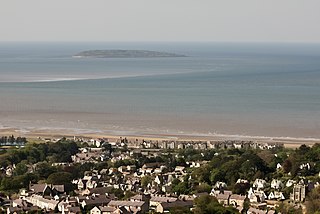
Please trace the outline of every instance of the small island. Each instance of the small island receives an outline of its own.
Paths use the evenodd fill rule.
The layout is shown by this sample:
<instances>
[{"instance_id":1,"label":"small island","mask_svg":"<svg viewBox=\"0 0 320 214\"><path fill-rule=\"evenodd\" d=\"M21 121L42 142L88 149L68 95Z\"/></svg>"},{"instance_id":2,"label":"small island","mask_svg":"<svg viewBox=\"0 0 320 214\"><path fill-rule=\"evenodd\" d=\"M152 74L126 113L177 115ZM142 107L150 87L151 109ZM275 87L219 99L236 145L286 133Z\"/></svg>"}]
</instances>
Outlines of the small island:
<instances>
[{"instance_id":1,"label":"small island","mask_svg":"<svg viewBox=\"0 0 320 214\"><path fill-rule=\"evenodd\" d=\"M86 51L83 51L74 55L73 56L73 57L78 58L150 58L169 57L185 57L187 56L173 53L171 53L154 51L144 50L90 50Z\"/></svg>"}]
</instances>

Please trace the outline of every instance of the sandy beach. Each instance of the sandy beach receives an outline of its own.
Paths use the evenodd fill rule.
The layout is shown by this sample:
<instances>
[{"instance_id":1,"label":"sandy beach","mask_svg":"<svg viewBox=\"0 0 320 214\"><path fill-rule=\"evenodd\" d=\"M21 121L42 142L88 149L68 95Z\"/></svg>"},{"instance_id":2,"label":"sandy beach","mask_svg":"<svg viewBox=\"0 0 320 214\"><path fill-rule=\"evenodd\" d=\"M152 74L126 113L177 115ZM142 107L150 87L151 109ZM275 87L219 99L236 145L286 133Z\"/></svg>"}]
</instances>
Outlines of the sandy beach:
<instances>
[{"instance_id":1,"label":"sandy beach","mask_svg":"<svg viewBox=\"0 0 320 214\"><path fill-rule=\"evenodd\" d=\"M113 134L106 132L83 131L68 129L34 129L22 130L14 128L0 128L0 136L8 136L10 135L26 137L29 139L47 138L52 139L57 139L62 137L71 138L75 137L80 138L106 138L112 141L117 139L126 137L128 140L132 140L139 139L158 141L165 140L175 140L196 141L200 140L205 141L220 141L231 140L248 141L282 143L287 148L296 148L304 144L307 145L312 146L313 144L320 143L320 139L312 138L301 138L279 137L253 136L229 135L203 135L199 136L182 134L142 134Z\"/></svg>"}]
</instances>

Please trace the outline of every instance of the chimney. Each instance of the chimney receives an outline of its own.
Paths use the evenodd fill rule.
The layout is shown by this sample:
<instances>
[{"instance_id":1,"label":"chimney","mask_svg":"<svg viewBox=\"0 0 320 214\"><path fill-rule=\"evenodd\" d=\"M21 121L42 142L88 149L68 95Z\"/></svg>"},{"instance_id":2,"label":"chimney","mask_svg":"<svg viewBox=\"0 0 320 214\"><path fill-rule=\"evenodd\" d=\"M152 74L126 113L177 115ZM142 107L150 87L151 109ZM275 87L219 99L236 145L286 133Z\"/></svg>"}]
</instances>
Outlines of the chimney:
<instances>
[{"instance_id":1,"label":"chimney","mask_svg":"<svg viewBox=\"0 0 320 214\"><path fill-rule=\"evenodd\" d=\"M142 194L142 201L144 201L146 205L147 210L149 210L150 206L150 202L151 196L150 194Z\"/></svg>"},{"instance_id":2,"label":"chimney","mask_svg":"<svg viewBox=\"0 0 320 214\"><path fill-rule=\"evenodd\" d=\"M222 185L220 185L219 188L219 194L224 194L224 189Z\"/></svg>"}]
</instances>

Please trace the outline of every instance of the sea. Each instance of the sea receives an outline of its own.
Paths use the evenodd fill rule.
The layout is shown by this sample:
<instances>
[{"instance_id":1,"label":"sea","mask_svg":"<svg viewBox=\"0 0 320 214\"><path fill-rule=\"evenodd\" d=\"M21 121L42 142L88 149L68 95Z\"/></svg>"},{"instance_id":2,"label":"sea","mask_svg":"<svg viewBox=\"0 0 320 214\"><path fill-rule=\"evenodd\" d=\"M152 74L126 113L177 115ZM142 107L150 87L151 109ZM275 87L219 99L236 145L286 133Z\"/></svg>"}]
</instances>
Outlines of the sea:
<instances>
[{"instance_id":1,"label":"sea","mask_svg":"<svg viewBox=\"0 0 320 214\"><path fill-rule=\"evenodd\" d=\"M0 128L14 128L26 131L37 129L61 129L72 130L78 133L101 133L125 135L137 135L142 134L211 136L220 135L260 136L311 138L320 138L320 44L300 43L231 43L177 42L0 42ZM74 58L73 55L84 50L103 50L105 49L123 49L160 51L186 55L188 57L164 58Z\"/></svg>"}]
</instances>

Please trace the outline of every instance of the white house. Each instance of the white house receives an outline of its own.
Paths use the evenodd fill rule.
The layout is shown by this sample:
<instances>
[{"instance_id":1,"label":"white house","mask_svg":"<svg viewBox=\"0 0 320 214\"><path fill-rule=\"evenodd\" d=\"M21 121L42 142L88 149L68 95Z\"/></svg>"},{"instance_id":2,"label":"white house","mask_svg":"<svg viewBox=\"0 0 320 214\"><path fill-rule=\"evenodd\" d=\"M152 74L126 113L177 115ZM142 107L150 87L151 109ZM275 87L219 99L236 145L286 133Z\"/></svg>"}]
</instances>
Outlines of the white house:
<instances>
[{"instance_id":1,"label":"white house","mask_svg":"<svg viewBox=\"0 0 320 214\"><path fill-rule=\"evenodd\" d=\"M111 214L115 212L116 210L116 208L112 207L104 206L100 206L98 207L96 206L90 210L90 214Z\"/></svg>"},{"instance_id":2,"label":"white house","mask_svg":"<svg viewBox=\"0 0 320 214\"><path fill-rule=\"evenodd\" d=\"M268 194L268 199L271 200L285 200L285 198L282 192L274 191L275 192L270 192L269 196Z\"/></svg>"},{"instance_id":3,"label":"white house","mask_svg":"<svg viewBox=\"0 0 320 214\"><path fill-rule=\"evenodd\" d=\"M275 179L273 179L271 183L271 188L276 189L280 189L284 187L284 185L281 180Z\"/></svg>"},{"instance_id":4,"label":"white house","mask_svg":"<svg viewBox=\"0 0 320 214\"><path fill-rule=\"evenodd\" d=\"M267 183L264 179L256 179L253 184L253 188L258 189L256 190L263 189L266 187Z\"/></svg>"},{"instance_id":5,"label":"white house","mask_svg":"<svg viewBox=\"0 0 320 214\"><path fill-rule=\"evenodd\" d=\"M286 183L286 187L290 187L296 183L296 181L292 180L288 180Z\"/></svg>"},{"instance_id":6,"label":"white house","mask_svg":"<svg viewBox=\"0 0 320 214\"><path fill-rule=\"evenodd\" d=\"M44 197L35 194L29 197L26 197L26 201L30 203L35 206L42 208L40 209L51 210L55 210L59 202L60 201L50 199L42 198Z\"/></svg>"}]
</instances>

